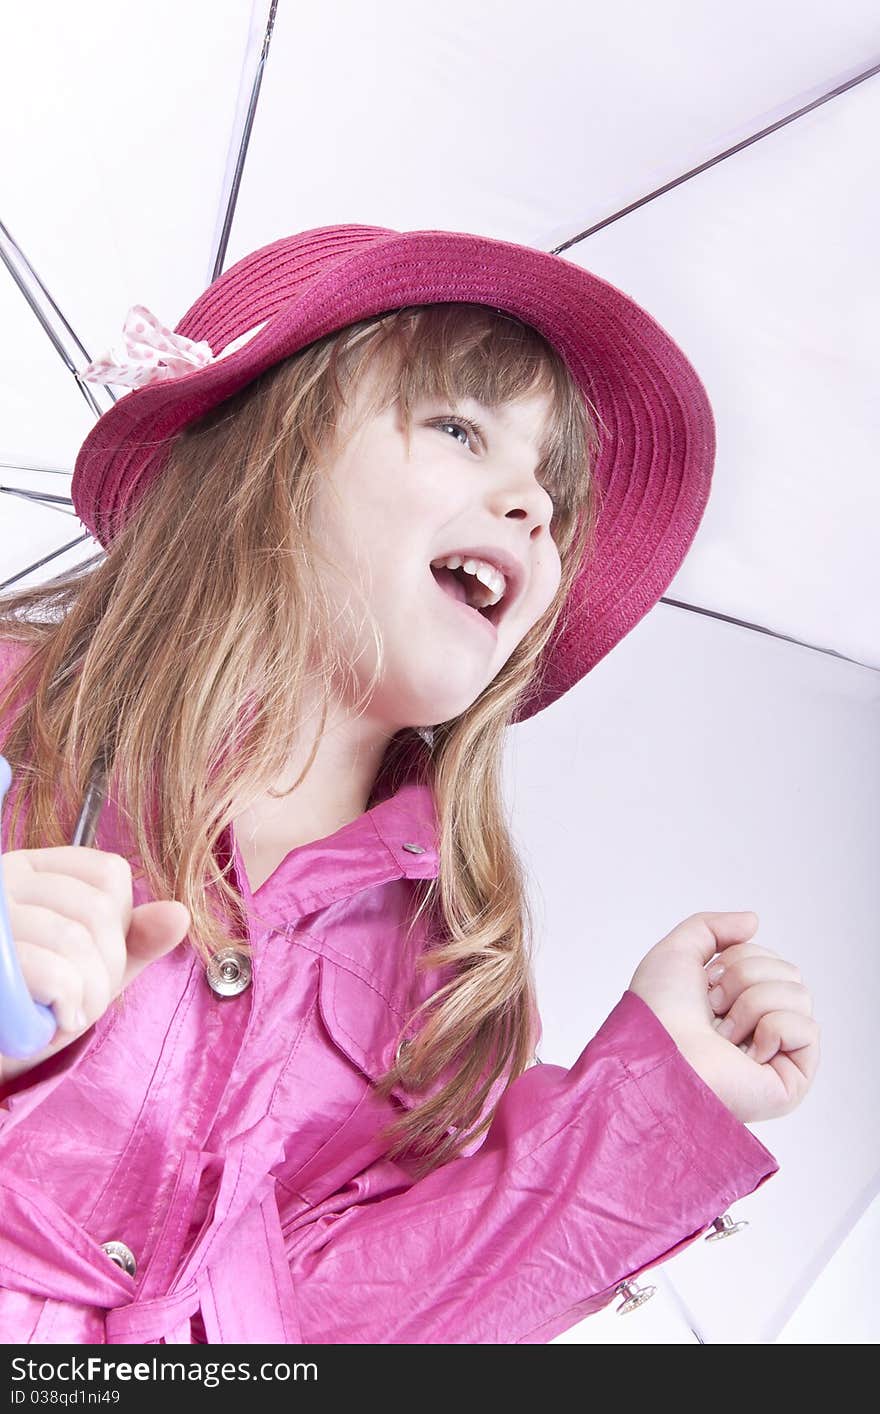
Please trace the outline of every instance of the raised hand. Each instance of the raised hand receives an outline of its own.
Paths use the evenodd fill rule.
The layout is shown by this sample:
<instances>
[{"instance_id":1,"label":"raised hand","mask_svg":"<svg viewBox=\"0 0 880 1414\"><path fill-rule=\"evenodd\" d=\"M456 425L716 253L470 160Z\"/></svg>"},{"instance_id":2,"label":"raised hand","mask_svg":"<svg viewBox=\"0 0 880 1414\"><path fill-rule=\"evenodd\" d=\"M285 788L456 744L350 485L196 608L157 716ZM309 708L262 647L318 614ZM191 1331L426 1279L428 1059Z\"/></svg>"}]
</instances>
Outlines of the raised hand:
<instances>
[{"instance_id":1,"label":"raised hand","mask_svg":"<svg viewBox=\"0 0 880 1414\"><path fill-rule=\"evenodd\" d=\"M760 924L755 912L698 912L682 922L648 952L634 973L628 988L645 1001L672 1037L685 1059L729 1109L743 1122L777 1118L795 1110L808 1092L818 1066L820 1026L813 1016L813 1001L797 966L752 940ZM718 980L708 975L721 966L725 970Z\"/></svg>"}]
</instances>

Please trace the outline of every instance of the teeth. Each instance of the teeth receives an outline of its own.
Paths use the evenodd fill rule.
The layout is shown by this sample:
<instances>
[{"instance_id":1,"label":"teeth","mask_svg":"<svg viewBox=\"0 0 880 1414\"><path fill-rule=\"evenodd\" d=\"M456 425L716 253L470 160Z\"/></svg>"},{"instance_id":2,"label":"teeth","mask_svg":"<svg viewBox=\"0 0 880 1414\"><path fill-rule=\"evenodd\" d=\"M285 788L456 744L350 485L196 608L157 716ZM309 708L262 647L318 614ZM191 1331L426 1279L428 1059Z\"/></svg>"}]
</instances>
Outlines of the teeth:
<instances>
[{"instance_id":1,"label":"teeth","mask_svg":"<svg viewBox=\"0 0 880 1414\"><path fill-rule=\"evenodd\" d=\"M475 607L486 608L498 603L504 595L506 588L506 577L492 565L483 560L471 558L463 560L461 555L454 554L431 563L433 568L447 567L453 570L461 567L470 575L475 577L489 591L484 597L477 593L477 598L471 601ZM482 597L483 603L476 602Z\"/></svg>"}]
</instances>

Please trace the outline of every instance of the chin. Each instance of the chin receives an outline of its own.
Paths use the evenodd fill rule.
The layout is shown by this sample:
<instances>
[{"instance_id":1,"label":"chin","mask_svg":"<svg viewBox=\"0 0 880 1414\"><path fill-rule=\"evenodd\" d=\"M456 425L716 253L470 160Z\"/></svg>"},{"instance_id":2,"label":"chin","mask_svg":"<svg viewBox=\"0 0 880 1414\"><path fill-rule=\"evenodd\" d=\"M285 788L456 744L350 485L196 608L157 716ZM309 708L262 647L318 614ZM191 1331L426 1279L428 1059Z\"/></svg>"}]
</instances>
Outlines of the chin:
<instances>
[{"instance_id":1,"label":"chin","mask_svg":"<svg viewBox=\"0 0 880 1414\"><path fill-rule=\"evenodd\" d=\"M456 694L450 693L448 680L434 693L422 691L417 694L408 694L404 692L390 694L389 717L400 722L402 717L406 722L422 726L435 726L458 717L471 707L485 687L485 683Z\"/></svg>"},{"instance_id":2,"label":"chin","mask_svg":"<svg viewBox=\"0 0 880 1414\"><path fill-rule=\"evenodd\" d=\"M497 653L469 651L467 645L457 654L446 635L431 634L429 627L417 624L400 637L396 637L387 661L384 681L374 694L370 712L389 721L422 725L437 725L459 716L470 708L498 672Z\"/></svg>"},{"instance_id":3,"label":"chin","mask_svg":"<svg viewBox=\"0 0 880 1414\"><path fill-rule=\"evenodd\" d=\"M461 716L470 709L477 700L483 690L482 686L478 691L454 700L447 698L442 701L436 699L430 704L425 704L422 716L418 718L419 725L437 726L443 723L449 722Z\"/></svg>"}]
</instances>

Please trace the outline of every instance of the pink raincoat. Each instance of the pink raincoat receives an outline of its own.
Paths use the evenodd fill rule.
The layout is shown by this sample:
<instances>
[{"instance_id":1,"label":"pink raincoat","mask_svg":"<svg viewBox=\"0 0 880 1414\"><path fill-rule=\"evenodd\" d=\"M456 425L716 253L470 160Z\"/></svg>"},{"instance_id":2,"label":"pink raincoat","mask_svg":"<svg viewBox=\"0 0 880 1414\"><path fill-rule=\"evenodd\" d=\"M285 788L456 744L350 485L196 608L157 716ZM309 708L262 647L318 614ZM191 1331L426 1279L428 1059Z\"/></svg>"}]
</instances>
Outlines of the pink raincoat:
<instances>
[{"instance_id":1,"label":"pink raincoat","mask_svg":"<svg viewBox=\"0 0 880 1414\"><path fill-rule=\"evenodd\" d=\"M143 971L124 994L79 1041L7 1087L0 1108L0 1340L6 1343L545 1343L614 1299L616 1286L699 1239L732 1202L754 1191L779 1169L774 1157L698 1077L646 1003L627 990L571 1068L536 1063L507 1088L484 1140L420 1181L382 1155L376 1134L394 1111L417 1100L399 1088L389 1102L377 1103L372 1082L394 1061L409 1000L432 994L448 973L415 975L399 945L416 884L439 870L432 792L412 782L328 837L293 849L253 896L231 828L225 837L248 908L253 967L250 982L236 996L217 995L198 956L185 943ZM108 800L94 843L132 858L132 846ZM113 1262L102 1244L123 1242L137 1265L133 1275ZM135 880L135 905L151 897Z\"/></svg>"}]
</instances>

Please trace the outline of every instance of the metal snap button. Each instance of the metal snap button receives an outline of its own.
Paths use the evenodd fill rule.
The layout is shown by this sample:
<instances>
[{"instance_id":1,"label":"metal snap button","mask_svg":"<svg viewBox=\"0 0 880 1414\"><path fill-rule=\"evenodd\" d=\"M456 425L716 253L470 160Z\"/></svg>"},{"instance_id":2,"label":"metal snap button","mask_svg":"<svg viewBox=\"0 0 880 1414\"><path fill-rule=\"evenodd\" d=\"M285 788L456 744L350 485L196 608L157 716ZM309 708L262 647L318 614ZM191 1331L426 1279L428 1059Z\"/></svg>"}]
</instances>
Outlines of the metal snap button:
<instances>
[{"instance_id":1,"label":"metal snap button","mask_svg":"<svg viewBox=\"0 0 880 1414\"><path fill-rule=\"evenodd\" d=\"M133 1254L126 1244L116 1240L111 1240L100 1245L114 1263L132 1277L136 1272L136 1262Z\"/></svg>"},{"instance_id":2,"label":"metal snap button","mask_svg":"<svg viewBox=\"0 0 880 1414\"><path fill-rule=\"evenodd\" d=\"M220 950L209 961L206 968L206 977L211 988L217 995L225 997L238 995L250 985L252 973L250 958L231 946Z\"/></svg>"},{"instance_id":3,"label":"metal snap button","mask_svg":"<svg viewBox=\"0 0 880 1414\"><path fill-rule=\"evenodd\" d=\"M627 1314L641 1306L655 1294L656 1288L653 1284L640 1289L634 1281L624 1281L615 1288L615 1293L622 1295L626 1298L621 1305L616 1308L617 1314Z\"/></svg>"},{"instance_id":4,"label":"metal snap button","mask_svg":"<svg viewBox=\"0 0 880 1414\"><path fill-rule=\"evenodd\" d=\"M740 1220L735 1223L728 1212L721 1217L717 1217L713 1221L714 1231L706 1235L704 1240L710 1241L728 1237L738 1232L749 1225L748 1220Z\"/></svg>"},{"instance_id":5,"label":"metal snap button","mask_svg":"<svg viewBox=\"0 0 880 1414\"><path fill-rule=\"evenodd\" d=\"M416 843L403 843L402 848L412 853L416 854L425 852L425 847L422 846Z\"/></svg>"}]
</instances>

